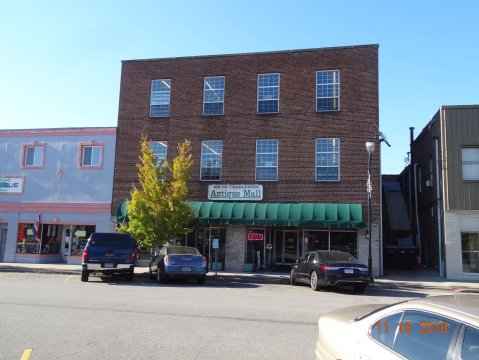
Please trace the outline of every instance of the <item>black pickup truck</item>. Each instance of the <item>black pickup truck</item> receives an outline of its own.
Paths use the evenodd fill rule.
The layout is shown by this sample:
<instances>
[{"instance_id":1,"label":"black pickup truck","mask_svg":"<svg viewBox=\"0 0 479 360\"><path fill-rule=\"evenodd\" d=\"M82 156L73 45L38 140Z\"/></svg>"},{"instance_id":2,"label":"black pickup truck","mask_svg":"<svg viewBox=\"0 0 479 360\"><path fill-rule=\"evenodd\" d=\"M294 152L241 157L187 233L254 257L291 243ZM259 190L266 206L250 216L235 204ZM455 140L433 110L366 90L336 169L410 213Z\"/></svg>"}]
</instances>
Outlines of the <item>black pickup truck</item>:
<instances>
[{"instance_id":1,"label":"black pickup truck","mask_svg":"<svg viewBox=\"0 0 479 360\"><path fill-rule=\"evenodd\" d=\"M90 273L113 274L126 274L129 281L133 280L134 270L137 253L137 242L127 234L113 233L102 233L96 232L92 233L83 251L81 275L81 281L87 282Z\"/></svg>"}]
</instances>

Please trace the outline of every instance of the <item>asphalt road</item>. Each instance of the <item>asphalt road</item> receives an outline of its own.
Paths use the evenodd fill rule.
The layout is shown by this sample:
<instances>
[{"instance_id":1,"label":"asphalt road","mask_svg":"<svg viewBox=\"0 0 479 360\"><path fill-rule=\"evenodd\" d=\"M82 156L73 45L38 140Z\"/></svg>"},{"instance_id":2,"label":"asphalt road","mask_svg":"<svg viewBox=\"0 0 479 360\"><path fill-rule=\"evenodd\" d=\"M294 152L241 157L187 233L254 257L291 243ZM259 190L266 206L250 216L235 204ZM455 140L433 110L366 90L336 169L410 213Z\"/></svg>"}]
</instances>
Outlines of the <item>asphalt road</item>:
<instances>
[{"instance_id":1,"label":"asphalt road","mask_svg":"<svg viewBox=\"0 0 479 360\"><path fill-rule=\"evenodd\" d=\"M44 360L65 359L202 359L313 359L314 347L317 335L316 324L320 315L340 307L365 303L391 303L408 298L424 296L428 291L390 289L371 286L364 294L358 295L348 290L315 292L306 286L290 286L283 280L259 280L252 278L207 279L207 285L198 285L193 282L175 282L159 285L143 276L137 276L131 284L120 278L108 278L90 277L89 283L81 283L79 275L4 272L0 274L0 359Z\"/></svg>"}]
</instances>

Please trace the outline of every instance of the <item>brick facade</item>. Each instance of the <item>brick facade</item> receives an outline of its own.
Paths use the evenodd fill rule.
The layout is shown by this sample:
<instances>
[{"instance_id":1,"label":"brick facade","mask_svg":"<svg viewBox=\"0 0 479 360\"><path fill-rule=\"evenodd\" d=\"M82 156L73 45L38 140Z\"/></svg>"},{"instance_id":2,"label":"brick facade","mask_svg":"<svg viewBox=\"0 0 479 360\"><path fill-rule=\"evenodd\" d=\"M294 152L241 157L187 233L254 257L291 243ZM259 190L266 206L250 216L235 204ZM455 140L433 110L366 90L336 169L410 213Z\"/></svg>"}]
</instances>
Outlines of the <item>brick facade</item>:
<instances>
[{"instance_id":1,"label":"brick facade","mask_svg":"<svg viewBox=\"0 0 479 360\"><path fill-rule=\"evenodd\" d=\"M367 220L367 196L366 192L368 156L364 142L377 139L377 129L379 124L378 95L378 45L357 46L260 53L123 61L122 69L112 210L114 214L122 199L128 198L133 184L137 182L136 165L138 160L141 135L145 134L152 140L168 141L168 160L177 155L176 146L185 139L191 140L194 161L190 191L190 200L207 201L207 187L212 183L235 184L262 184L264 189L264 202L361 203L363 208L363 220ZM315 142L316 138L340 138L340 182L316 182L315 177ZM316 70L340 70L340 111L316 112ZM255 145L257 139L278 139L278 181L255 181ZM257 98L258 74L280 73L279 114L257 115ZM205 140L223 140L221 182L200 181L200 166L201 144ZM204 78L208 76L225 76L224 116L202 116ZM165 118L149 117L151 82L156 79L171 79L170 116ZM376 146L372 164L373 196L372 203L372 217L379 220L379 180L380 146Z\"/></svg>"}]
</instances>

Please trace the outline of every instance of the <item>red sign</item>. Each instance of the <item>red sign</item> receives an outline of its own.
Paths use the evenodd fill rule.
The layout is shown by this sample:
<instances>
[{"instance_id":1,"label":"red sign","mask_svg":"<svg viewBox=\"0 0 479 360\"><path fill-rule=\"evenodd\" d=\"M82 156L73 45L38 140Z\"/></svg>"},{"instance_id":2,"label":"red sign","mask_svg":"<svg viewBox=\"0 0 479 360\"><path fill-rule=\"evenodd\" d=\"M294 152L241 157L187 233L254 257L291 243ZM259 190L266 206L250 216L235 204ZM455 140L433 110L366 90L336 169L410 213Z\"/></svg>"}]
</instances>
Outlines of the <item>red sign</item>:
<instances>
[{"instance_id":1,"label":"red sign","mask_svg":"<svg viewBox=\"0 0 479 360\"><path fill-rule=\"evenodd\" d=\"M264 235L261 233L248 233L248 240L251 241L263 241L264 239Z\"/></svg>"}]
</instances>

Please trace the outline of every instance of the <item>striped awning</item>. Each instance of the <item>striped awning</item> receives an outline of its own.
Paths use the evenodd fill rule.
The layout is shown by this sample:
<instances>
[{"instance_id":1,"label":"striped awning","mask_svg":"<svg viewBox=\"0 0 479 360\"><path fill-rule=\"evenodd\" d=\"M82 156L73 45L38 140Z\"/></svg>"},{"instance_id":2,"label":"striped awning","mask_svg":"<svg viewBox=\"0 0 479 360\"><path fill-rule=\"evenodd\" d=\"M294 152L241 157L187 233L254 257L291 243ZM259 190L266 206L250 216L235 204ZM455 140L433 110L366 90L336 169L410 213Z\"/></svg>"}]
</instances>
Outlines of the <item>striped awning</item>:
<instances>
[{"instance_id":1,"label":"striped awning","mask_svg":"<svg viewBox=\"0 0 479 360\"><path fill-rule=\"evenodd\" d=\"M362 228L367 226L362 220L362 209L361 204L332 204L310 203L252 203L222 202L191 202L192 207L196 216L195 222L202 224L235 224L258 225L297 226L309 226L331 228Z\"/></svg>"}]
</instances>

